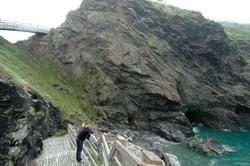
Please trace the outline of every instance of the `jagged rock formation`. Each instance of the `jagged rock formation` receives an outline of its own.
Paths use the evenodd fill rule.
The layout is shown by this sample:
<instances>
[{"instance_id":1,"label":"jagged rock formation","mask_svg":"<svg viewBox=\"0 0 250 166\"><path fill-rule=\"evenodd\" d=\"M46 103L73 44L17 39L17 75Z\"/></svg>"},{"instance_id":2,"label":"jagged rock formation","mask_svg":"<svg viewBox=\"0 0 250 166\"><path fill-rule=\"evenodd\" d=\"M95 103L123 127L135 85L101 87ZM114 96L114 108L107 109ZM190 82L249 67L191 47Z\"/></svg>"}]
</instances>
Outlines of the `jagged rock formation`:
<instances>
[{"instance_id":1,"label":"jagged rock formation","mask_svg":"<svg viewBox=\"0 0 250 166\"><path fill-rule=\"evenodd\" d=\"M215 139L207 137L203 137L205 138L197 139L197 138L188 143L187 147L193 150L197 151L201 153L203 153L209 156L222 156L225 151L224 147Z\"/></svg>"},{"instance_id":2,"label":"jagged rock formation","mask_svg":"<svg viewBox=\"0 0 250 166\"><path fill-rule=\"evenodd\" d=\"M5 78L0 76L0 127L1 125L0 134L0 165L6 165L10 166L15 165L27 165L30 160L34 158L39 154L42 149L42 140L53 134L56 130L59 124L59 110L35 92L30 89L28 93L9 80Z\"/></svg>"},{"instance_id":3,"label":"jagged rock formation","mask_svg":"<svg viewBox=\"0 0 250 166\"><path fill-rule=\"evenodd\" d=\"M59 27L53 30L46 36L33 36L29 40L17 43L26 47L39 54L46 56L59 65L66 67L77 76L86 78L85 88L88 93L88 97L97 110L100 124L105 124L111 128L115 125L119 127L129 126L133 128L151 130L172 141L179 141L194 134L190 122L202 123L206 126L214 128L226 128L231 129L241 126L250 127L249 81L249 46L241 48L241 45L231 45L227 36L220 24L205 19L200 13L186 10L180 11L173 7L164 8L160 6L156 8L149 2L145 0L108 0L104 1L96 0L83 0L79 8L68 13L66 21Z\"/></svg>"}]
</instances>

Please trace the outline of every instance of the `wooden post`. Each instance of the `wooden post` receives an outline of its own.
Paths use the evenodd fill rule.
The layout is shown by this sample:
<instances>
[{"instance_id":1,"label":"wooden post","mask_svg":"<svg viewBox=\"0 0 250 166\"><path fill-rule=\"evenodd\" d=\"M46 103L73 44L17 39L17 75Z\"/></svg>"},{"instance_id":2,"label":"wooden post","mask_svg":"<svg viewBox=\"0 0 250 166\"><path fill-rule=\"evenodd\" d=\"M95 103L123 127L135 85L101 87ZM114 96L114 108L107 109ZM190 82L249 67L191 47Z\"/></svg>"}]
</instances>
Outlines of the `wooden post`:
<instances>
[{"instance_id":1,"label":"wooden post","mask_svg":"<svg viewBox=\"0 0 250 166\"><path fill-rule=\"evenodd\" d=\"M126 166L126 161L124 159L122 154L118 151L117 152L117 158L121 164L122 166Z\"/></svg>"},{"instance_id":2,"label":"wooden post","mask_svg":"<svg viewBox=\"0 0 250 166\"><path fill-rule=\"evenodd\" d=\"M109 148L104 134L102 134L102 139L101 137L102 141L103 145L104 145L105 151L108 157L110 153L110 149ZM107 136L107 135L106 134L106 136Z\"/></svg>"},{"instance_id":3,"label":"wooden post","mask_svg":"<svg viewBox=\"0 0 250 166\"><path fill-rule=\"evenodd\" d=\"M117 136L117 140L119 140L121 144L125 146L127 149L127 143L124 137L119 135Z\"/></svg>"},{"instance_id":4,"label":"wooden post","mask_svg":"<svg viewBox=\"0 0 250 166\"><path fill-rule=\"evenodd\" d=\"M163 160L160 159L155 153L145 150L143 150L142 153L142 161L149 164L152 164L160 166L164 166L164 164Z\"/></svg>"}]
</instances>

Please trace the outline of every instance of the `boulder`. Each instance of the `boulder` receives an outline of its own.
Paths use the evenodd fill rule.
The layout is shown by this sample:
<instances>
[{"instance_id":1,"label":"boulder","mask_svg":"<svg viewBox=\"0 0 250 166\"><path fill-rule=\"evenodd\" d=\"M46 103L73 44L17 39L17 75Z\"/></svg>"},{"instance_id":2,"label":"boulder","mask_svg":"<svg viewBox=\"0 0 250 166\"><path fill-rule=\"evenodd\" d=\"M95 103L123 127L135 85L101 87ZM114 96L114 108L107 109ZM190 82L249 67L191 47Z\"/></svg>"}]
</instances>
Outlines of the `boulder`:
<instances>
[{"instance_id":1,"label":"boulder","mask_svg":"<svg viewBox=\"0 0 250 166\"><path fill-rule=\"evenodd\" d=\"M188 143L187 147L198 152L203 153L209 156L222 156L225 150L223 146L215 139L207 137L206 137L199 139L195 139Z\"/></svg>"},{"instance_id":2,"label":"boulder","mask_svg":"<svg viewBox=\"0 0 250 166\"><path fill-rule=\"evenodd\" d=\"M163 156L163 160L164 160L166 164L168 163L169 165L170 166L181 166L180 161L179 163L178 157L172 154L166 153L164 153ZM167 165L165 165L167 166L169 166Z\"/></svg>"}]
</instances>

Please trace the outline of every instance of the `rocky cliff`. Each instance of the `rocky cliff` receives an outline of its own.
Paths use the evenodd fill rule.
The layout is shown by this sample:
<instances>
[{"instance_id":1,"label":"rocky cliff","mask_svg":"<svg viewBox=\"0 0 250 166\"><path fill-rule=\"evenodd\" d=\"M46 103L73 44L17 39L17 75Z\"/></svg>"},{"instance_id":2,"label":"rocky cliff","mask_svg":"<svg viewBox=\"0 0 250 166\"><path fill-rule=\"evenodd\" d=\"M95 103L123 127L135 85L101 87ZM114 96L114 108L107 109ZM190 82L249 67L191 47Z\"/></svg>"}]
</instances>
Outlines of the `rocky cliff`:
<instances>
[{"instance_id":1,"label":"rocky cliff","mask_svg":"<svg viewBox=\"0 0 250 166\"><path fill-rule=\"evenodd\" d=\"M1 140L0 145L0 165L20 165L24 166L28 164L28 162L37 156L41 152L42 148L42 140L52 135L56 131L59 124L59 110L34 91L30 90L27 92L9 80L5 78L0 76L0 136Z\"/></svg>"},{"instance_id":2,"label":"rocky cliff","mask_svg":"<svg viewBox=\"0 0 250 166\"><path fill-rule=\"evenodd\" d=\"M99 123L111 127L115 126L120 127L129 126L133 128L153 131L169 140L178 142L194 134L192 129L191 122L202 123L206 126L213 128L224 128L231 129L241 126L250 127L249 80L249 46L244 47L239 43L232 45L220 24L206 19L198 12L188 11L144 0L83 0L80 6L77 10L69 12L65 22L45 36L36 35L25 41L17 43L28 48L36 53L46 56L59 65L65 67L79 77L85 77L87 82L83 85L87 91L89 100L94 104L98 113Z\"/></svg>"}]
</instances>

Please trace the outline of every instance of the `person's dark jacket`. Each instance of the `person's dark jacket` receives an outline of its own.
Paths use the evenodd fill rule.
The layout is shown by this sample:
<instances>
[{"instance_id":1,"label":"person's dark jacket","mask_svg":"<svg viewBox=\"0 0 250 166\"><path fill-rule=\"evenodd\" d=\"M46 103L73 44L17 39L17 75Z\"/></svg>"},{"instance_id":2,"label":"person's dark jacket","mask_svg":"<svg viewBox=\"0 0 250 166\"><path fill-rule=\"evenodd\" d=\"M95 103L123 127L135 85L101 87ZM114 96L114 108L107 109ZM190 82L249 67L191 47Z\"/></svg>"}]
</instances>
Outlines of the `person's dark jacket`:
<instances>
[{"instance_id":1,"label":"person's dark jacket","mask_svg":"<svg viewBox=\"0 0 250 166\"><path fill-rule=\"evenodd\" d=\"M84 127L83 128L80 132L77 138L78 140L82 140L83 142L86 138L89 139L90 137L92 133L93 135L93 131L88 128Z\"/></svg>"}]
</instances>

